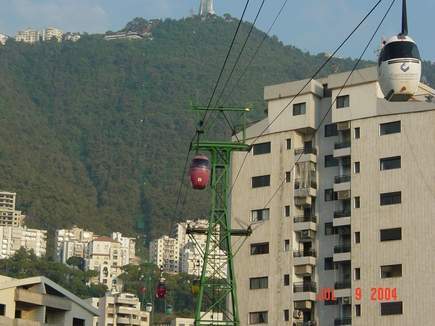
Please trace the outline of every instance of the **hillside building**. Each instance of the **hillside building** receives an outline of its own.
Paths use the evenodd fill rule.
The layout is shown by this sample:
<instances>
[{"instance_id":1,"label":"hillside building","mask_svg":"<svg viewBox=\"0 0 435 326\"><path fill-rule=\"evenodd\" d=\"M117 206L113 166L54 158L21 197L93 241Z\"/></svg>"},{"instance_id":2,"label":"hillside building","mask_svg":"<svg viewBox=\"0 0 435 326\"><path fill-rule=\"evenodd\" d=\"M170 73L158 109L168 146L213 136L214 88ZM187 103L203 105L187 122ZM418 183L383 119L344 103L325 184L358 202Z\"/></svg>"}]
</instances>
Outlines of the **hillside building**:
<instances>
[{"instance_id":1,"label":"hillside building","mask_svg":"<svg viewBox=\"0 0 435 326\"><path fill-rule=\"evenodd\" d=\"M32 44L37 42L40 41L40 36L41 36L39 31L29 28L21 31L19 31L17 33L15 39L17 42L21 42L28 43Z\"/></svg>"},{"instance_id":2,"label":"hillside building","mask_svg":"<svg viewBox=\"0 0 435 326\"><path fill-rule=\"evenodd\" d=\"M24 222L25 216L21 211L16 210L16 193L0 191L0 226L22 226Z\"/></svg>"},{"instance_id":3,"label":"hillside building","mask_svg":"<svg viewBox=\"0 0 435 326\"><path fill-rule=\"evenodd\" d=\"M63 39L63 35L64 35L63 31L57 28L53 27L49 27L43 30L42 31L42 41L49 41L53 39L59 41L57 42L61 42Z\"/></svg>"},{"instance_id":4,"label":"hillside building","mask_svg":"<svg viewBox=\"0 0 435 326\"><path fill-rule=\"evenodd\" d=\"M4 226L0 226L0 259L10 258L21 248L28 250L32 250L36 256L40 257L45 256L46 252L46 246L47 232L46 230L32 229L25 227Z\"/></svg>"},{"instance_id":5,"label":"hillside building","mask_svg":"<svg viewBox=\"0 0 435 326\"><path fill-rule=\"evenodd\" d=\"M68 32L64 34L63 37L65 41L77 42L81 37L80 33L76 33Z\"/></svg>"},{"instance_id":6,"label":"hillside building","mask_svg":"<svg viewBox=\"0 0 435 326\"><path fill-rule=\"evenodd\" d=\"M202 16L215 15L214 4L214 0L200 0L200 2L199 15Z\"/></svg>"},{"instance_id":7,"label":"hillside building","mask_svg":"<svg viewBox=\"0 0 435 326\"><path fill-rule=\"evenodd\" d=\"M346 86L340 91L349 73L334 74L314 81L303 80L265 87L268 116L247 129L248 142L256 141L233 188L231 216L243 219L246 224L256 222L260 223L235 258L235 265L241 325L386 325L403 326L428 323L435 318L435 298L430 291L435 285L433 271L435 267L434 217L435 207L435 106L430 95L435 91L421 83L416 96L408 102L386 102L377 81L376 67L355 71ZM232 162L233 182L244 159L245 153L235 153ZM335 300L324 300L316 296L327 290L334 291ZM294 98L305 83L309 83L298 97Z\"/></svg>"},{"instance_id":8,"label":"hillside building","mask_svg":"<svg viewBox=\"0 0 435 326\"><path fill-rule=\"evenodd\" d=\"M178 240L165 235L161 237L150 242L149 249L149 255L151 262L158 266L163 268L163 271L171 273L178 273L180 268L179 263L179 258L180 252Z\"/></svg>"},{"instance_id":9,"label":"hillside building","mask_svg":"<svg viewBox=\"0 0 435 326\"><path fill-rule=\"evenodd\" d=\"M0 33L0 45L5 45L9 37L7 35Z\"/></svg>"},{"instance_id":10,"label":"hillside building","mask_svg":"<svg viewBox=\"0 0 435 326\"><path fill-rule=\"evenodd\" d=\"M45 325L74 326L88 326L92 325L93 317L98 315L98 310L59 285L43 276L20 279L11 278L0 275L0 325L7 326L21 325L26 326L41 326Z\"/></svg>"},{"instance_id":11,"label":"hillside building","mask_svg":"<svg viewBox=\"0 0 435 326\"><path fill-rule=\"evenodd\" d=\"M102 326L115 325L127 325L150 326L150 313L141 310L141 304L138 297L129 293L107 293L104 297L96 299L99 313L98 325Z\"/></svg>"},{"instance_id":12,"label":"hillside building","mask_svg":"<svg viewBox=\"0 0 435 326\"><path fill-rule=\"evenodd\" d=\"M68 229L62 229L56 230L55 236L56 256L57 260L65 264L70 257L78 257L85 258L86 248L89 242L93 240L94 236L93 232L84 230L76 226L72 227L74 228Z\"/></svg>"}]
</instances>

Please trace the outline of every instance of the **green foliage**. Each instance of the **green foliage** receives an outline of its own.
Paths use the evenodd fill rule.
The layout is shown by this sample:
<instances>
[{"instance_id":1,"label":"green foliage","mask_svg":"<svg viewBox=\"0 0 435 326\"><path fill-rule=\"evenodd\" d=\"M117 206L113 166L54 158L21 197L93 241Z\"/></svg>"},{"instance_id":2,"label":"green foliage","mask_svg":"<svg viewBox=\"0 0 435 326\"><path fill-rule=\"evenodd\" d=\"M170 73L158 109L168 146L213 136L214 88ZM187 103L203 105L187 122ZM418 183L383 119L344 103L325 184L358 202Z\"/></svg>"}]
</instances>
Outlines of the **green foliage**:
<instances>
[{"instance_id":1,"label":"green foliage","mask_svg":"<svg viewBox=\"0 0 435 326\"><path fill-rule=\"evenodd\" d=\"M237 23L235 19L215 17L210 19L188 18L181 20L163 20L153 30L154 41L105 41L101 35L86 35L78 42L51 42L32 45L10 42L0 50L0 189L18 192L18 207L29 214L28 222L30 226L48 228L51 235L56 228L77 225L102 233L116 230L132 235L140 226L149 239L169 231L172 223L178 219L206 216L208 209L208 193L188 190L184 208L175 216L176 195L187 148L194 131L194 117L188 110L189 102L206 105ZM230 98L226 94L220 103L241 105L256 103L252 121L263 116L263 86L308 77L326 59L324 54L312 55L290 46L285 46L276 38L267 38L255 61L248 70L242 82ZM235 81L263 37L263 32L255 30L234 76ZM350 59L334 59L333 64L325 68L322 75L336 71L350 70L354 61ZM435 81L435 67L430 63L424 63L424 74L431 84ZM234 49L239 49L250 24L243 24ZM129 28L143 28L147 22L139 18L131 23ZM235 55L229 59L229 68L235 60ZM217 124L215 131L224 129L222 124ZM236 88L231 82L228 89ZM372 64L365 62L361 66Z\"/></svg>"},{"instance_id":2,"label":"green foliage","mask_svg":"<svg viewBox=\"0 0 435 326\"><path fill-rule=\"evenodd\" d=\"M8 259L0 260L0 274L3 275L16 278L25 278L35 276L44 276L57 283L76 295L82 298L95 297L99 297L103 296L107 289L104 285L87 285L91 277L96 277L94 270L85 272L78 269L74 269L68 266L58 262L51 261L45 258L39 258L31 251L27 251L21 247L14 256Z\"/></svg>"}]
</instances>

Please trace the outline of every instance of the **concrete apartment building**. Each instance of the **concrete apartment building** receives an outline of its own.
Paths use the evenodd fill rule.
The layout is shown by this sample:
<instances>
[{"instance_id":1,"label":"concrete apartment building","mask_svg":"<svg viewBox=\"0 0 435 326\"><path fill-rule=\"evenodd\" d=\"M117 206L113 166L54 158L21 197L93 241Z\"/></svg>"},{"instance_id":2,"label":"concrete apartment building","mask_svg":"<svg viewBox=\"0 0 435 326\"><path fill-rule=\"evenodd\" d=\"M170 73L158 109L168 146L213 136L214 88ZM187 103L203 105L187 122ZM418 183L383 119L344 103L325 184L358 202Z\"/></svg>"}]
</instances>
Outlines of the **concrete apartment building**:
<instances>
[{"instance_id":1,"label":"concrete apartment building","mask_svg":"<svg viewBox=\"0 0 435 326\"><path fill-rule=\"evenodd\" d=\"M57 260L65 264L70 257L78 257L85 258L86 248L90 241L92 241L94 237L94 232L84 230L76 226L75 226L70 229L62 229L56 230L55 236L56 250L56 256Z\"/></svg>"},{"instance_id":2,"label":"concrete apartment building","mask_svg":"<svg viewBox=\"0 0 435 326\"><path fill-rule=\"evenodd\" d=\"M94 317L98 315L98 310L62 287L50 280L44 277L33 277L22 279L16 279L3 276L0 275L0 325L5 326L40 326L44 325L75 326L91 326Z\"/></svg>"},{"instance_id":3,"label":"concrete apartment building","mask_svg":"<svg viewBox=\"0 0 435 326\"><path fill-rule=\"evenodd\" d=\"M18 31L15 37L15 40L18 42L30 43L32 44L40 41L40 33L38 30L30 29L32 28L27 28L27 29L20 31Z\"/></svg>"},{"instance_id":4,"label":"concrete apartment building","mask_svg":"<svg viewBox=\"0 0 435 326\"><path fill-rule=\"evenodd\" d=\"M32 250L36 256L40 257L45 256L46 252L46 246L47 232L46 230L32 229L25 227L4 226L0 226L0 259L8 258L13 256L21 247L27 250Z\"/></svg>"},{"instance_id":5,"label":"concrete apartment building","mask_svg":"<svg viewBox=\"0 0 435 326\"><path fill-rule=\"evenodd\" d=\"M107 293L103 298L99 298L97 303L99 314L98 325L101 326L127 325L150 326L150 313L145 311L141 311L141 305L138 297L129 293L112 293L114 294Z\"/></svg>"},{"instance_id":6,"label":"concrete apartment building","mask_svg":"<svg viewBox=\"0 0 435 326\"><path fill-rule=\"evenodd\" d=\"M232 214L247 223L256 222L260 224L235 258L241 325L353 325L400 326L432 324L435 319L435 298L432 294L435 265L435 244L433 240L435 205L435 104L431 101L434 90L421 83L414 99L403 103L385 101L377 82L376 67L355 71L341 94L337 96L349 73L342 73L311 81L298 97L288 104L308 80L298 81L266 87L264 97L267 102L268 116L247 129L248 141L252 141L266 129L256 142L246 161L232 192ZM244 158L245 153L235 153L232 160L233 181ZM316 294L332 289L337 300L317 300Z\"/></svg>"},{"instance_id":7,"label":"concrete apartment building","mask_svg":"<svg viewBox=\"0 0 435 326\"><path fill-rule=\"evenodd\" d=\"M179 263L180 248L179 246L178 239L170 237L166 235L161 237L150 242L149 249L149 255L151 262L163 268L163 271L171 273L178 273L180 268Z\"/></svg>"},{"instance_id":8,"label":"concrete apartment building","mask_svg":"<svg viewBox=\"0 0 435 326\"><path fill-rule=\"evenodd\" d=\"M16 211L16 193L8 192L4 191L0 191L0 226L22 226L24 222L25 216L21 211Z\"/></svg>"},{"instance_id":9,"label":"concrete apartment building","mask_svg":"<svg viewBox=\"0 0 435 326\"><path fill-rule=\"evenodd\" d=\"M58 40L56 41L61 42L64 34L63 31L57 28L53 27L49 27L43 30L42 31L42 40L45 41L49 41L53 39Z\"/></svg>"},{"instance_id":10,"label":"concrete apartment building","mask_svg":"<svg viewBox=\"0 0 435 326\"><path fill-rule=\"evenodd\" d=\"M5 45L9 37L7 35L0 33L0 45Z\"/></svg>"}]
</instances>

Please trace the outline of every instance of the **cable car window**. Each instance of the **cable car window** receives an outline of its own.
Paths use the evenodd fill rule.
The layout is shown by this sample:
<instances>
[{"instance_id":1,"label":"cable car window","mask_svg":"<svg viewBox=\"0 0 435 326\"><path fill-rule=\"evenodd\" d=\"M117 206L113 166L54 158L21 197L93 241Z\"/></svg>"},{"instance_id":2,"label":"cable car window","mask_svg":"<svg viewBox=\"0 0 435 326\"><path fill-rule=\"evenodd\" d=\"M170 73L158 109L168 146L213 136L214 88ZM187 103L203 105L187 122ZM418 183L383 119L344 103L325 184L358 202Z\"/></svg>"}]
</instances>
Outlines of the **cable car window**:
<instances>
[{"instance_id":1,"label":"cable car window","mask_svg":"<svg viewBox=\"0 0 435 326\"><path fill-rule=\"evenodd\" d=\"M388 60L402 58L412 58L420 60L420 56L419 51L416 45L412 42L393 42L388 44L382 49L380 57L380 63Z\"/></svg>"},{"instance_id":2,"label":"cable car window","mask_svg":"<svg viewBox=\"0 0 435 326\"><path fill-rule=\"evenodd\" d=\"M204 159L194 159L192 163L192 167L204 166L208 166L210 165L208 160Z\"/></svg>"}]
</instances>

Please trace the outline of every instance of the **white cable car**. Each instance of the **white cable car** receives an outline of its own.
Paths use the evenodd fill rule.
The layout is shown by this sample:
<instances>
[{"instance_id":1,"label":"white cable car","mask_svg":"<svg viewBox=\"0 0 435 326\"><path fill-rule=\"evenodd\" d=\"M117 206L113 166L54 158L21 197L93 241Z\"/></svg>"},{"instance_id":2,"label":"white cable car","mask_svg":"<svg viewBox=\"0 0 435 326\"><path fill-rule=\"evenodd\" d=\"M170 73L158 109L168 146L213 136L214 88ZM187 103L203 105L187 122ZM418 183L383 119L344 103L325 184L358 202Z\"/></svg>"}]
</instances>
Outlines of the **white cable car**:
<instances>
[{"instance_id":1,"label":"white cable car","mask_svg":"<svg viewBox=\"0 0 435 326\"><path fill-rule=\"evenodd\" d=\"M383 42L378 61L378 78L380 86L385 98L389 101L407 101L415 94L419 85L421 76L421 61L419 52L416 43L408 36L407 15L406 0L403 0L402 7L402 32L398 35L391 38Z\"/></svg>"}]
</instances>

